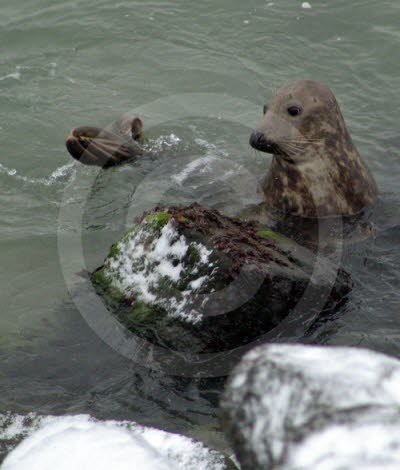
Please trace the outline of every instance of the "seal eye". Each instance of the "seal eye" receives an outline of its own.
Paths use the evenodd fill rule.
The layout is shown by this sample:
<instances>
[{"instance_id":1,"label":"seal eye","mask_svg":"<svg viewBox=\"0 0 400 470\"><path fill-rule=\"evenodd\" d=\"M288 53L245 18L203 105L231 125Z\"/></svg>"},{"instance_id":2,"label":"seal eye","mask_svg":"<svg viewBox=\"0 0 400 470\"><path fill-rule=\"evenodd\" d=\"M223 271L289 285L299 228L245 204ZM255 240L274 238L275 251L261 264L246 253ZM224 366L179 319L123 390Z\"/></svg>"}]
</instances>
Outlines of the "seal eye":
<instances>
[{"instance_id":1,"label":"seal eye","mask_svg":"<svg viewBox=\"0 0 400 470\"><path fill-rule=\"evenodd\" d=\"M295 106L290 106L287 110L290 115L293 116L297 116L302 113L302 108L299 106L293 105Z\"/></svg>"},{"instance_id":2,"label":"seal eye","mask_svg":"<svg viewBox=\"0 0 400 470\"><path fill-rule=\"evenodd\" d=\"M265 115L267 111L268 108L267 105L264 105L263 108L263 114Z\"/></svg>"}]
</instances>

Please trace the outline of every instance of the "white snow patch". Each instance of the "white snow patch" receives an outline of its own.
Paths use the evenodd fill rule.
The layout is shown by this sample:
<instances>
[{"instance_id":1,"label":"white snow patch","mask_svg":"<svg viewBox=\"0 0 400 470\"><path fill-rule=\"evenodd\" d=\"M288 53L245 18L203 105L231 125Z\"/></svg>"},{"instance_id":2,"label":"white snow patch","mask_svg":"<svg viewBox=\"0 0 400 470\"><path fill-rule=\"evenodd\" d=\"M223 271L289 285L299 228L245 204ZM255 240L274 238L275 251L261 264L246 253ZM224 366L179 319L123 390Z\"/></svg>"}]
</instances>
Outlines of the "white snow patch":
<instances>
[{"instance_id":1,"label":"white snow patch","mask_svg":"<svg viewBox=\"0 0 400 470\"><path fill-rule=\"evenodd\" d=\"M302 445L294 447L288 458L287 468L301 468L319 470L337 470L341 468L351 469L362 468L370 469L374 468L379 469L399 468L399 458L395 450L398 446L398 426L372 424L357 426L333 425L317 433L313 433L305 438Z\"/></svg>"},{"instance_id":2,"label":"white snow patch","mask_svg":"<svg viewBox=\"0 0 400 470\"><path fill-rule=\"evenodd\" d=\"M193 290L198 290L204 283L208 278L208 276L202 276L197 279L192 281L189 285L190 289Z\"/></svg>"},{"instance_id":3,"label":"white snow patch","mask_svg":"<svg viewBox=\"0 0 400 470\"><path fill-rule=\"evenodd\" d=\"M172 462L177 463L177 470L181 469L188 470L224 470L225 466L218 457L218 452L207 449L204 445L189 438L184 437L177 434L169 433L152 428L142 428L142 436L164 456L169 458Z\"/></svg>"},{"instance_id":4,"label":"white snow patch","mask_svg":"<svg viewBox=\"0 0 400 470\"><path fill-rule=\"evenodd\" d=\"M334 346L328 347L276 344L255 348L247 354L231 379L228 389L232 403L240 409L235 411L236 418L241 413L240 432L251 450L268 467L291 470L298 469L328 470L349 469L391 469L400 468L400 458L397 451L400 447L399 432L400 425L396 415L400 402L400 361L376 352L356 348ZM325 422L314 429L308 424L317 421L326 411L332 416L331 423ZM346 410L358 410L348 422L342 419ZM252 400L246 400L250 389ZM294 438L298 431L301 439ZM248 379L251 386L245 387ZM388 415L383 413L386 407Z\"/></svg>"},{"instance_id":5,"label":"white snow patch","mask_svg":"<svg viewBox=\"0 0 400 470\"><path fill-rule=\"evenodd\" d=\"M181 263L179 263L175 266L168 260L163 260L161 261L156 269L157 273L159 273L161 277L162 276L168 277L173 280L176 281L180 279L182 271L183 271L183 267Z\"/></svg>"},{"instance_id":6,"label":"white snow patch","mask_svg":"<svg viewBox=\"0 0 400 470\"><path fill-rule=\"evenodd\" d=\"M156 261L166 257L166 254L174 256L180 260L186 255L188 248L185 238L181 236L177 239L178 234L169 221L162 229L160 238L156 242L154 247L152 251L150 251L148 255L150 259Z\"/></svg>"},{"instance_id":7,"label":"white snow patch","mask_svg":"<svg viewBox=\"0 0 400 470\"><path fill-rule=\"evenodd\" d=\"M176 296L168 298L161 298L154 293L163 279L167 278L174 282L178 282L185 268L182 261L189 248L187 240L175 230L171 222L168 222L162 229L159 237L149 246L144 247L146 228L141 228L138 233L133 233L122 239L117 246L119 253L108 260L105 265L105 275L111 280L111 284L127 297L137 297L144 302L152 304L157 303L172 317L177 318L193 323L201 321L203 314L196 310L188 310L187 306L190 299L193 295L193 291L198 289L206 280L206 276L202 276L190 282L187 290L176 292ZM212 252L198 242L191 245L198 251L200 258L199 264L213 265L209 263L209 257ZM192 274L196 274L196 268Z\"/></svg>"},{"instance_id":8,"label":"white snow patch","mask_svg":"<svg viewBox=\"0 0 400 470\"><path fill-rule=\"evenodd\" d=\"M61 417L36 417L32 419L32 427L28 428L23 426L24 417L17 415L0 437L11 438L22 432L30 434L6 457L1 470L74 470L78 469L93 470L130 470L135 469L145 470L224 470L223 459L221 455L186 437L150 428L145 428L132 422L98 421L87 415L81 415Z\"/></svg>"},{"instance_id":9,"label":"white snow patch","mask_svg":"<svg viewBox=\"0 0 400 470\"><path fill-rule=\"evenodd\" d=\"M208 263L210 255L212 254L212 251L207 249L205 246L199 243L195 245L197 246L196 247L200 256L200 262L204 264ZM214 265L211 262L210 266Z\"/></svg>"},{"instance_id":10,"label":"white snow patch","mask_svg":"<svg viewBox=\"0 0 400 470\"><path fill-rule=\"evenodd\" d=\"M109 265L112 271L116 271L119 275L113 277L112 284L120 290L126 295L138 294L142 301L151 302L155 301L155 296L151 292L158 284L162 276L166 276L175 281L179 280L182 269L181 262L174 266L171 261L171 257L180 261L187 252L188 246L183 236L177 238L178 234L169 222L162 229L160 237L146 250L141 242L141 232L136 237L128 238L127 242L120 241L118 248L121 253L110 260ZM141 270L137 270L137 262L145 255L144 262L145 261ZM153 261L157 265L151 273L149 263Z\"/></svg>"},{"instance_id":11,"label":"white snow patch","mask_svg":"<svg viewBox=\"0 0 400 470\"><path fill-rule=\"evenodd\" d=\"M169 462L163 460L160 454L143 439L133 435L128 430L117 427L111 427L101 423L95 423L88 421L67 419L49 424L36 432L21 443L4 461L3 470L48 470L52 469L65 470L83 468L87 469L106 470L111 468L121 470L132 470L132 462L135 462L135 467L144 470L173 470Z\"/></svg>"},{"instance_id":12,"label":"white snow patch","mask_svg":"<svg viewBox=\"0 0 400 470\"><path fill-rule=\"evenodd\" d=\"M24 423L25 417L21 415L17 415L7 427L0 431L0 440L8 440L12 439L16 436L25 432L25 428ZM7 415L0 418L0 424L3 425L3 421L8 419Z\"/></svg>"}]
</instances>

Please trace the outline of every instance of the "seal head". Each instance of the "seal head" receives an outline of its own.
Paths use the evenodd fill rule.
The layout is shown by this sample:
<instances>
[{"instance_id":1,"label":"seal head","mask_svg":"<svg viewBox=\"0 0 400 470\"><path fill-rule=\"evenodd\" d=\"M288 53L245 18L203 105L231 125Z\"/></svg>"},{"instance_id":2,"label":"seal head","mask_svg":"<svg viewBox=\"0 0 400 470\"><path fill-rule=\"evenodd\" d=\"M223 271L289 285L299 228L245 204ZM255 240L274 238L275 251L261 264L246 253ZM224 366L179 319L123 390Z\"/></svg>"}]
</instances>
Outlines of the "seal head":
<instances>
[{"instance_id":1,"label":"seal head","mask_svg":"<svg viewBox=\"0 0 400 470\"><path fill-rule=\"evenodd\" d=\"M86 165L96 165L105 168L119 164L143 153L140 144L143 134L143 122L138 116L134 117L117 121L112 132L98 127L84 126L74 128L66 140L66 147L70 154L77 160Z\"/></svg>"},{"instance_id":2,"label":"seal head","mask_svg":"<svg viewBox=\"0 0 400 470\"><path fill-rule=\"evenodd\" d=\"M288 215L308 217L349 216L359 213L364 207L372 203L378 193L374 179L355 148L334 95L326 86L312 80L293 80L278 90L268 106L264 106L264 118L250 136L250 145L257 150L273 154L273 160L262 187L265 201L271 206Z\"/></svg>"}]
</instances>

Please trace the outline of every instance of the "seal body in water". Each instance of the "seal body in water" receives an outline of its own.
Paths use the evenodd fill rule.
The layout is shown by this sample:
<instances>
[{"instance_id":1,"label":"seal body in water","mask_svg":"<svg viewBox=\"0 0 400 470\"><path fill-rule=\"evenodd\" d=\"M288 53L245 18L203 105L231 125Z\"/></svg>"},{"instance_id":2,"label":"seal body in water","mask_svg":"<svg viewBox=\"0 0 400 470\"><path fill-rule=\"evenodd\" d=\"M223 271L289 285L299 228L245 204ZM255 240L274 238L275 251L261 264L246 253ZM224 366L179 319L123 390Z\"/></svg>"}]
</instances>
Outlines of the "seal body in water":
<instances>
[{"instance_id":1,"label":"seal body in water","mask_svg":"<svg viewBox=\"0 0 400 470\"><path fill-rule=\"evenodd\" d=\"M376 185L372 176L360 157L350 137L339 107L333 94L326 86L312 80L293 80L278 90L268 106L264 107L264 118L251 135L250 143L255 149L273 154L272 164L263 182L263 190L266 206L289 216L300 216L304 218L312 218L330 216L351 216L358 213L373 201L377 193ZM119 164L145 153L140 144L143 134L143 122L138 116L118 121L111 132L95 127L84 126L73 129L66 141L67 149L71 155L82 163L90 165L97 165L105 168Z\"/></svg>"},{"instance_id":2,"label":"seal body in water","mask_svg":"<svg viewBox=\"0 0 400 470\"><path fill-rule=\"evenodd\" d=\"M265 201L268 206L290 216L315 217L338 216L351 216L360 212L363 208L372 203L378 193L374 179L363 162L352 141L334 95L326 86L312 80L294 80L279 89L268 105L264 107L264 117L250 137L250 145L257 150L273 154L273 160L262 186Z\"/></svg>"},{"instance_id":3,"label":"seal body in water","mask_svg":"<svg viewBox=\"0 0 400 470\"><path fill-rule=\"evenodd\" d=\"M84 164L100 166L104 168L110 167L131 159L136 156L142 154L143 150L140 145L143 137L143 122L139 117L135 117L118 120L110 131L98 127L84 126L74 128L71 132L66 141L66 147L70 154L77 160Z\"/></svg>"}]
</instances>

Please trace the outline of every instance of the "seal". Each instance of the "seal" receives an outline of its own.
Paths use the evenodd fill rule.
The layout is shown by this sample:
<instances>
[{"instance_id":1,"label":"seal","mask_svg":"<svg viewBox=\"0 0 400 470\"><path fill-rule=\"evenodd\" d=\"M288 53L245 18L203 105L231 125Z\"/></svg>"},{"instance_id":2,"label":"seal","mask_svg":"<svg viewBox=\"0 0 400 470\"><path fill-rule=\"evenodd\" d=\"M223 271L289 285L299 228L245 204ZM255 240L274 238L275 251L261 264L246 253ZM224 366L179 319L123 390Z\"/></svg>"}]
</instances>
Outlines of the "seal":
<instances>
[{"instance_id":1,"label":"seal","mask_svg":"<svg viewBox=\"0 0 400 470\"><path fill-rule=\"evenodd\" d=\"M138 116L128 118L124 118L116 122L112 131L108 131L98 127L84 126L74 128L70 133L65 143L68 150L72 157L84 164L89 165L95 165L107 168L124 162L142 154L143 150L140 144L143 138L143 122Z\"/></svg>"},{"instance_id":2,"label":"seal","mask_svg":"<svg viewBox=\"0 0 400 470\"><path fill-rule=\"evenodd\" d=\"M250 145L257 150L273 154L271 166L262 184L264 199L268 206L290 216L301 216L310 218L332 216L350 216L360 213L362 209L373 202L377 194L377 187L373 177L362 160L349 134L338 104L332 91L321 83L309 80L293 80L279 89L269 104L264 106L264 117L250 137Z\"/></svg>"}]
</instances>

